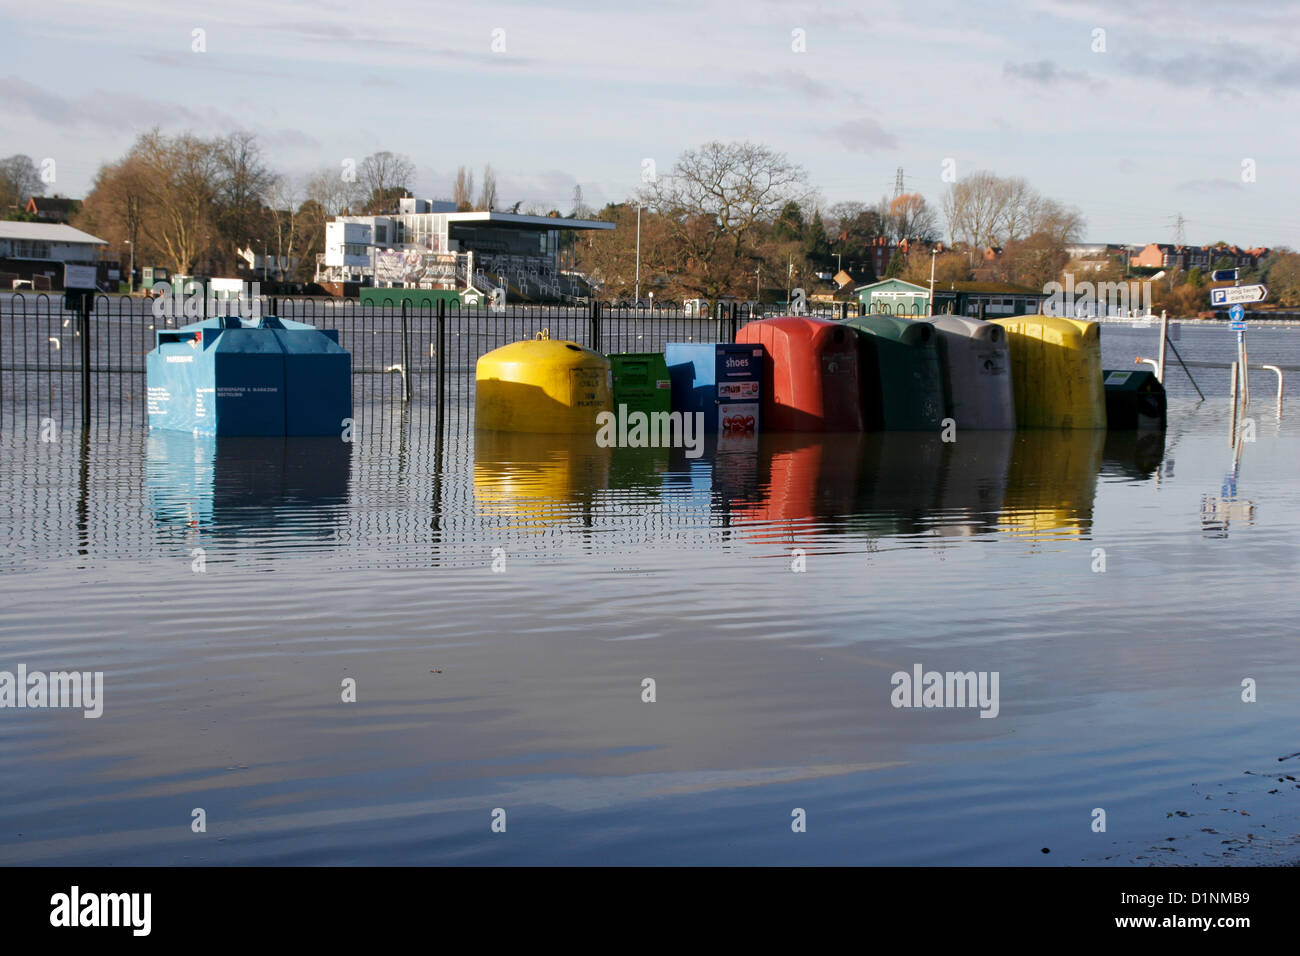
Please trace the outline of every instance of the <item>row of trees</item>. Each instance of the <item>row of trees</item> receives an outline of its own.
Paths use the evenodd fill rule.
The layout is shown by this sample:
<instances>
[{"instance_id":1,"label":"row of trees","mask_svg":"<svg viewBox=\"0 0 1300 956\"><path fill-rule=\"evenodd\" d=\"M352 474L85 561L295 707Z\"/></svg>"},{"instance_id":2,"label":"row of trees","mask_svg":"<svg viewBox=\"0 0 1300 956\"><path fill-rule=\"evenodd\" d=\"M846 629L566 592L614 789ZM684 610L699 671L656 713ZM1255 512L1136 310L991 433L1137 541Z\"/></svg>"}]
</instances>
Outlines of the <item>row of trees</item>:
<instances>
[{"instance_id":1,"label":"row of trees","mask_svg":"<svg viewBox=\"0 0 1300 956\"><path fill-rule=\"evenodd\" d=\"M139 136L124 158L100 167L75 225L107 240L112 248L134 247L137 261L165 264L178 273L191 274L197 268L230 271L237 251L248 247L283 261L301 259L305 273L323 241L324 224L330 216L388 208L413 185L414 165L405 156L379 151L356 165L345 163L338 169L323 168L298 180L271 170L254 135L242 131L209 140L187 132L169 136L155 129Z\"/></svg>"},{"instance_id":2,"label":"row of trees","mask_svg":"<svg viewBox=\"0 0 1300 956\"><path fill-rule=\"evenodd\" d=\"M920 193L823 206L803 169L782 154L752 143L712 143L684 152L666 175L651 178L636 197L592 213L575 186L571 216L604 218L619 225L613 232L566 233L561 247L568 263L592 275L612 295L627 295L636 287L639 212L641 289L665 297L771 297L777 290L811 286L843 266L864 281L875 278L880 246L910 240L911 254L895 253L882 273L928 283L932 260L928 245L945 238L948 248L933 260L937 281L988 280L1038 288L1058 278L1068 262L1066 246L1080 238L1084 222L1078 210L1041 195L1024 180L978 170L952 185L935 209ZM296 178L271 170L253 134L239 132L209 140L190 133L167 135L156 130L140 135L124 157L100 168L76 224L122 250L134 246L137 261L169 265L175 272L231 271L236 251L245 248L301 263L295 279L309 279L330 217L390 210L414 186L415 168L409 157L385 151ZM485 166L476 190L474 173L464 165L458 169L451 196L459 209L498 209L497 174ZM40 179L30 157L12 156L0 161L0 188L19 201L39 192ZM1161 295L1182 307L1208 295L1197 275L1164 276ZM1300 296L1296 265L1285 255L1268 264L1275 299ZM522 212L560 216L559 211L532 204Z\"/></svg>"},{"instance_id":3,"label":"row of trees","mask_svg":"<svg viewBox=\"0 0 1300 956\"><path fill-rule=\"evenodd\" d=\"M751 143L713 143L684 152L668 174L649 183L633 201L608 206L600 215L620 228L581 239L577 253L578 264L620 296L633 290L636 273L636 213L641 207L641 285L668 297L770 295L772 290L807 285L843 266L860 279L875 278L875 251L883 244L925 247L941 239L940 214L921 194L907 193L875 202L841 202L823 210L804 170L781 154ZM980 278L1038 287L1056 278L1067 261L1066 245L1079 239L1084 223L1078 210L1041 195L1024 181L980 171L953 185L941 202L951 251L935 261L937 278L948 280ZM884 273L928 280L931 258L927 248L922 255L895 253ZM985 249L998 246L1003 253L986 262Z\"/></svg>"}]
</instances>

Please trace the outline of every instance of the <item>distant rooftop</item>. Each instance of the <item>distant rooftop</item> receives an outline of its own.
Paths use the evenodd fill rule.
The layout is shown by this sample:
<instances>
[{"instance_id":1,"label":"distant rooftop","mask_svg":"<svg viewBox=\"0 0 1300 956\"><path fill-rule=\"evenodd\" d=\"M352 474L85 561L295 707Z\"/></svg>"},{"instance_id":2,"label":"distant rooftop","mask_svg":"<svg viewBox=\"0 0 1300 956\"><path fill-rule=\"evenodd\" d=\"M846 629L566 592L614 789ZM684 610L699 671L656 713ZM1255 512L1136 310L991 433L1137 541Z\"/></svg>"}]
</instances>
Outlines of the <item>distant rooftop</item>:
<instances>
[{"instance_id":1,"label":"distant rooftop","mask_svg":"<svg viewBox=\"0 0 1300 956\"><path fill-rule=\"evenodd\" d=\"M106 241L65 224L57 223L0 221L0 239L13 239L59 243L73 243L103 245L109 245Z\"/></svg>"}]
</instances>

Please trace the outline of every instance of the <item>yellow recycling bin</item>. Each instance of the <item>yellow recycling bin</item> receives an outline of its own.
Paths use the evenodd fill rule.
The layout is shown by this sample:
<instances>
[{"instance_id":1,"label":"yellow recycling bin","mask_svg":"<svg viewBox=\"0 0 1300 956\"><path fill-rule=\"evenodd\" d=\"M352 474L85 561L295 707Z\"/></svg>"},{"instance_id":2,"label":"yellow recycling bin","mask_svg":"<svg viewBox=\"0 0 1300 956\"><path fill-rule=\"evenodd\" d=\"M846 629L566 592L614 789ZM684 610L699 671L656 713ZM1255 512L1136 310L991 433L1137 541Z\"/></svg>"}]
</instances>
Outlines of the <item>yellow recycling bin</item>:
<instances>
[{"instance_id":1,"label":"yellow recycling bin","mask_svg":"<svg viewBox=\"0 0 1300 956\"><path fill-rule=\"evenodd\" d=\"M612 411L610 362L603 356L572 341L552 340L542 332L538 338L509 344L479 357L476 366L476 426L481 429L510 432L596 435L598 413Z\"/></svg>"},{"instance_id":2,"label":"yellow recycling bin","mask_svg":"<svg viewBox=\"0 0 1300 956\"><path fill-rule=\"evenodd\" d=\"M1041 315L1024 315L991 320L1006 329L1010 354L1017 426L1025 428L1105 429L1106 425L1105 399L1100 352L1100 327L1096 322Z\"/></svg>"}]
</instances>

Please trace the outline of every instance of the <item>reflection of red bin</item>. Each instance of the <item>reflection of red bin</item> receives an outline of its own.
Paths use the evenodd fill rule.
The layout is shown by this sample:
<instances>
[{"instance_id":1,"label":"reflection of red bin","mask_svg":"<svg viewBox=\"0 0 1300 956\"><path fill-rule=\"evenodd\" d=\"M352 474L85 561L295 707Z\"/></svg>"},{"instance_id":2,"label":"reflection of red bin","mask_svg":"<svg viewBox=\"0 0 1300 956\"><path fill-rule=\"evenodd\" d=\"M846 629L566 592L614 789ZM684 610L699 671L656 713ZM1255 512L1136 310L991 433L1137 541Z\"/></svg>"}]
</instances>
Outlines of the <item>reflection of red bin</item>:
<instances>
[{"instance_id":1,"label":"reflection of red bin","mask_svg":"<svg viewBox=\"0 0 1300 956\"><path fill-rule=\"evenodd\" d=\"M765 350L762 393L764 428L768 431L819 432L862 431L863 427L856 333L841 323L799 316L785 316L749 322L738 331L735 342L761 344Z\"/></svg>"}]
</instances>

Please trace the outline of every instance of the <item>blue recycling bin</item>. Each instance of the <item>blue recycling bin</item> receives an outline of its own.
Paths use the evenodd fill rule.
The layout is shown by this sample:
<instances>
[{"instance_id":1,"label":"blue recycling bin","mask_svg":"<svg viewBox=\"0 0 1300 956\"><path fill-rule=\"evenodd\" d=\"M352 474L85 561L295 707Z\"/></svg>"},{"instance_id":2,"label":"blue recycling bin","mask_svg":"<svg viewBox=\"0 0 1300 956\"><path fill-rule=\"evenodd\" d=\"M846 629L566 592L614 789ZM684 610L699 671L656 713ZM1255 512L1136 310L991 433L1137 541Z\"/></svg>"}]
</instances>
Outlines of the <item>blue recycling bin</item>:
<instances>
[{"instance_id":1,"label":"blue recycling bin","mask_svg":"<svg viewBox=\"0 0 1300 956\"><path fill-rule=\"evenodd\" d=\"M156 334L156 346L146 358L148 420L151 427L225 436L309 436L338 435L352 414L350 354L338 344L338 330L322 330L307 324L271 317L255 320L225 315Z\"/></svg>"},{"instance_id":2,"label":"blue recycling bin","mask_svg":"<svg viewBox=\"0 0 1300 956\"><path fill-rule=\"evenodd\" d=\"M673 410L684 413L703 412L706 433L736 435L757 434L760 426L761 388L764 348L756 344L720 344L668 343L664 351L671 384Z\"/></svg>"}]
</instances>

